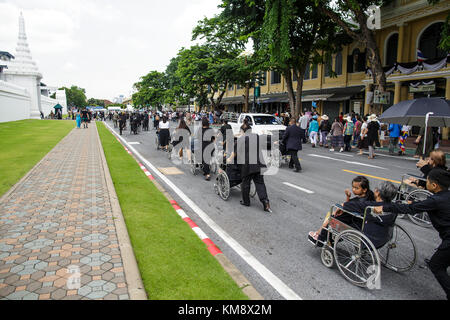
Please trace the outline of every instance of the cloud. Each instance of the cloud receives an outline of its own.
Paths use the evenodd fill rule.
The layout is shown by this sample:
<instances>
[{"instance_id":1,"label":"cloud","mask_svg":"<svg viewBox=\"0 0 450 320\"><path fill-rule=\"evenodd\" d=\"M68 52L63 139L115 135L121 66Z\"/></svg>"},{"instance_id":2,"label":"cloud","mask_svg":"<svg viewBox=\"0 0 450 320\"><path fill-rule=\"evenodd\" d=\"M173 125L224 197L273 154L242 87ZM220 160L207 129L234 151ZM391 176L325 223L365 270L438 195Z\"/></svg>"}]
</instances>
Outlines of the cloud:
<instances>
[{"instance_id":1,"label":"cloud","mask_svg":"<svg viewBox=\"0 0 450 320\"><path fill-rule=\"evenodd\" d=\"M24 15L28 40L32 55L44 77L43 81L48 85L57 86L77 85L86 89L88 97L105 98L111 100L120 94L129 94L134 83L151 70L164 71L171 58L175 56L181 48L190 46L192 28L205 16L211 17L220 11L216 7L222 0L132 0L128 1L116 0L11 0L7 2L0 0L0 50L10 51L14 55L18 33L18 18L21 10Z\"/></svg>"}]
</instances>

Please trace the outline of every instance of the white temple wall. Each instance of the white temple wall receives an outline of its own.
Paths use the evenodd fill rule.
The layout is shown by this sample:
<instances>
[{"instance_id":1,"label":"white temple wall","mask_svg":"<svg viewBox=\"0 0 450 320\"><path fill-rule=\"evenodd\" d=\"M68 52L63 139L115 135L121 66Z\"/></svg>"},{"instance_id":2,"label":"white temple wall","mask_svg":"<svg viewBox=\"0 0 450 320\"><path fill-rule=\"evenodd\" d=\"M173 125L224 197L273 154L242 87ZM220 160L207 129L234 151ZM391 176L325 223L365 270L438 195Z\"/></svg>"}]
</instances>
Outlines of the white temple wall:
<instances>
[{"instance_id":1,"label":"white temple wall","mask_svg":"<svg viewBox=\"0 0 450 320\"><path fill-rule=\"evenodd\" d=\"M16 121L19 120L29 119L30 115L30 108L31 100L30 95L27 90L16 85L9 83L0 80L0 122Z\"/></svg>"},{"instance_id":2,"label":"white temple wall","mask_svg":"<svg viewBox=\"0 0 450 320\"><path fill-rule=\"evenodd\" d=\"M41 111L40 104L40 79L35 76L26 75L10 74L5 71L6 79L9 83L13 83L18 86L25 88L30 94L31 100L29 111L29 118L34 119L40 119L40 109Z\"/></svg>"},{"instance_id":3,"label":"white temple wall","mask_svg":"<svg viewBox=\"0 0 450 320\"><path fill-rule=\"evenodd\" d=\"M45 117L46 117L51 113L52 109L55 114L55 112L54 105L55 107L58 103L59 102L55 99L54 99L44 96L41 95L41 107Z\"/></svg>"}]
</instances>

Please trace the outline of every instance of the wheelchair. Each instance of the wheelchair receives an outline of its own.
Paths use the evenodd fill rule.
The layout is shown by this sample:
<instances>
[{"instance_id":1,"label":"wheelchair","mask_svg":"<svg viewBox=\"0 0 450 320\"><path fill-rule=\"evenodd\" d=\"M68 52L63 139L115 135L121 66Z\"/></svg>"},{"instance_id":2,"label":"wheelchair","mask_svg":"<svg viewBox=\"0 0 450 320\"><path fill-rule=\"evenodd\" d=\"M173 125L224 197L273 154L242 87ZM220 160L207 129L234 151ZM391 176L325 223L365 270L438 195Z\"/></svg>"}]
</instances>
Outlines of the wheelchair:
<instances>
[{"instance_id":1,"label":"wheelchair","mask_svg":"<svg viewBox=\"0 0 450 320\"><path fill-rule=\"evenodd\" d=\"M331 206L331 212L337 209L352 216L353 222L351 226L330 215L326 229L328 235L324 241L318 240L314 246L321 247L321 261L327 267L331 269L335 263L346 280L357 286L375 288L380 278L382 265L396 272L405 272L413 268L417 259L417 250L413 239L405 229L395 223L396 214L391 213L375 214L372 207L367 207L363 215L356 214L346 211L339 205ZM380 234L380 238L375 238L364 231L365 226L369 221L380 224L386 227L386 234Z\"/></svg>"},{"instance_id":2,"label":"wheelchair","mask_svg":"<svg viewBox=\"0 0 450 320\"><path fill-rule=\"evenodd\" d=\"M432 193L427 190L416 187L407 183L408 178L413 178L422 181L427 181L423 178L412 174L404 174L402 177L402 181L398 191L396 201L407 203L409 201L422 201L428 198ZM427 212L423 212L412 215L407 215L410 220L414 223L420 226L429 228L432 227L431 221L429 217ZM400 218L402 218L406 215L402 214L397 216Z\"/></svg>"},{"instance_id":3,"label":"wheelchair","mask_svg":"<svg viewBox=\"0 0 450 320\"><path fill-rule=\"evenodd\" d=\"M280 140L279 144L279 148L272 148L270 151L270 155L268 163L272 166L275 167L280 168L284 160L285 164L289 164L290 160L290 155L287 155L287 151L285 146Z\"/></svg>"},{"instance_id":4,"label":"wheelchair","mask_svg":"<svg viewBox=\"0 0 450 320\"><path fill-rule=\"evenodd\" d=\"M226 163L226 158L224 157L224 161L218 167L218 172L214 186L214 190L224 201L228 200L231 194L231 189L235 187L239 189L241 188L242 179L241 174L241 168L236 164L232 164ZM253 181L251 181L250 188L250 197L253 198L256 196L256 187Z\"/></svg>"},{"instance_id":5,"label":"wheelchair","mask_svg":"<svg viewBox=\"0 0 450 320\"><path fill-rule=\"evenodd\" d=\"M191 141L190 164L190 170L193 175L197 175L198 171L204 170L203 169L203 164L201 160L197 160L195 157L196 150L198 153L199 147L201 150L201 144L193 141L195 141L198 139L192 139ZM218 148L214 148L213 154L212 154L209 165L210 165L210 173L213 174L217 173L217 169L218 163L216 159L217 149Z\"/></svg>"}]
</instances>

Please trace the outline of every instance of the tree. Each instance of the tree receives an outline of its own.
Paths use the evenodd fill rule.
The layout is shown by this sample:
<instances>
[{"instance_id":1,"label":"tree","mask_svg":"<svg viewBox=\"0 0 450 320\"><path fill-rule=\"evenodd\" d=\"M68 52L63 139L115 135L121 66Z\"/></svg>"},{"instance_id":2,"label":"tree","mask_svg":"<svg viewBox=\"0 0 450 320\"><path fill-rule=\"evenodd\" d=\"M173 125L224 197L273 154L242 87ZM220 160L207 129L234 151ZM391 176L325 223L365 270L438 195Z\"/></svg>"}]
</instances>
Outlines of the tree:
<instances>
[{"instance_id":1,"label":"tree","mask_svg":"<svg viewBox=\"0 0 450 320\"><path fill-rule=\"evenodd\" d=\"M146 76L141 77L141 81L134 84L134 88L138 91L132 95L132 99L135 107L143 106L148 105L155 106L158 108L160 108L164 102L165 94L164 77L164 73L156 71L150 71Z\"/></svg>"},{"instance_id":2,"label":"tree","mask_svg":"<svg viewBox=\"0 0 450 320\"><path fill-rule=\"evenodd\" d=\"M444 51L449 52L450 50L450 13L446 16L446 21L442 30L441 36L441 40L439 46L439 48L443 50ZM428 0L428 3L432 5L438 4L441 0Z\"/></svg>"},{"instance_id":3,"label":"tree","mask_svg":"<svg viewBox=\"0 0 450 320\"><path fill-rule=\"evenodd\" d=\"M284 77L287 89L291 111L296 119L299 115L301 110L301 101L303 86L303 79L307 66L322 63L336 53L342 49L342 45L350 42L349 38L341 33L339 27L334 23L315 6L315 2L310 0L267 0L264 20L261 50L267 50L272 69L279 71ZM293 86L293 75L297 80L297 86L295 92Z\"/></svg>"},{"instance_id":4,"label":"tree","mask_svg":"<svg viewBox=\"0 0 450 320\"><path fill-rule=\"evenodd\" d=\"M66 94L67 104L70 108L82 108L86 107L87 103L86 100L85 89L72 85L70 89L65 87L59 89L59 90L63 90L64 89Z\"/></svg>"},{"instance_id":5,"label":"tree","mask_svg":"<svg viewBox=\"0 0 450 320\"><path fill-rule=\"evenodd\" d=\"M386 87L386 77L381 60L381 58L375 37L375 32L369 28L367 24L368 18L368 8L373 5L380 7L392 1L392 0L382 1L384 0L342 0L335 2L323 0L315 0L317 7L333 21L339 25L353 40L365 46L368 53L368 59L372 72L373 83L379 91L384 92ZM381 109L373 111L379 113Z\"/></svg>"}]
</instances>

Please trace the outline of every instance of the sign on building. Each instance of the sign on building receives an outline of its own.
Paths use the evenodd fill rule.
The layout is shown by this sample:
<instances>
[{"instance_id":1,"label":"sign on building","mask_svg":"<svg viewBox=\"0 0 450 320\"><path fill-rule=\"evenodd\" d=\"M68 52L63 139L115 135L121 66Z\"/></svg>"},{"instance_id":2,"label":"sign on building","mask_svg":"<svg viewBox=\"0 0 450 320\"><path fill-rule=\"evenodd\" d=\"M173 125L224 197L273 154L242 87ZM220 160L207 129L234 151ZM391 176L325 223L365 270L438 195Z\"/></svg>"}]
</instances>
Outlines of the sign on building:
<instances>
[{"instance_id":1,"label":"sign on building","mask_svg":"<svg viewBox=\"0 0 450 320\"><path fill-rule=\"evenodd\" d=\"M390 104L390 99L391 93L388 91L382 92L378 90L375 90L374 92L374 96L373 103L376 104Z\"/></svg>"}]
</instances>

